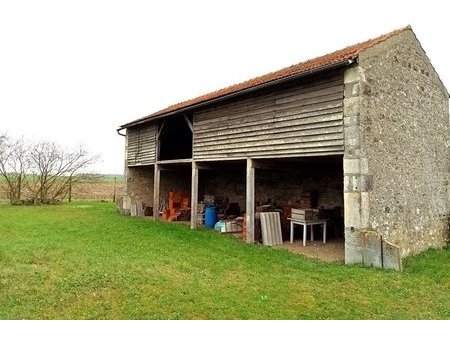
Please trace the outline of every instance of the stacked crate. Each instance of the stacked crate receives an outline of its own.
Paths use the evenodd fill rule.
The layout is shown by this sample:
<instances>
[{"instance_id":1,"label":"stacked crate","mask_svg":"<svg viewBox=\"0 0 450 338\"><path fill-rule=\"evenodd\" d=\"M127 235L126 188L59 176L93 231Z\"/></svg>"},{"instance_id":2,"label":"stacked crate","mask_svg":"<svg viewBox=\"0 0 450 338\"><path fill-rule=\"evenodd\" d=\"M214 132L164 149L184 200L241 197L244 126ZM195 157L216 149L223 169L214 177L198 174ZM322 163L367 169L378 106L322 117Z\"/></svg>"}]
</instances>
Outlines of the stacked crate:
<instances>
[{"instance_id":1,"label":"stacked crate","mask_svg":"<svg viewBox=\"0 0 450 338\"><path fill-rule=\"evenodd\" d=\"M202 202L197 205L197 224L198 226L202 226L204 225L204 221L206 206L203 202Z\"/></svg>"},{"instance_id":2,"label":"stacked crate","mask_svg":"<svg viewBox=\"0 0 450 338\"><path fill-rule=\"evenodd\" d=\"M168 219L171 221L187 220L189 214L190 216L190 199L189 195L185 192L181 191L170 191L169 194L169 215Z\"/></svg>"},{"instance_id":3,"label":"stacked crate","mask_svg":"<svg viewBox=\"0 0 450 338\"><path fill-rule=\"evenodd\" d=\"M298 209L292 208L291 211L291 218L295 220L315 220L319 219L319 210L317 209Z\"/></svg>"}]
</instances>

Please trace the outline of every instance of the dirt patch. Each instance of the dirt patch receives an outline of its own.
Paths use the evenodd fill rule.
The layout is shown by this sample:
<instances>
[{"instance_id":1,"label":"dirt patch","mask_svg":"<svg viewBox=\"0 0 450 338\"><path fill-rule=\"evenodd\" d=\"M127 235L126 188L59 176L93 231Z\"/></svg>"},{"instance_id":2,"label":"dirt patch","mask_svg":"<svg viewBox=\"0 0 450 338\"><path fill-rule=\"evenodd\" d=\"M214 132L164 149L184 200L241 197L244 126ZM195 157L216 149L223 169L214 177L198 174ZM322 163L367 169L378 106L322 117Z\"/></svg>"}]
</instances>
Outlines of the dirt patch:
<instances>
[{"instance_id":1,"label":"dirt patch","mask_svg":"<svg viewBox=\"0 0 450 338\"><path fill-rule=\"evenodd\" d=\"M295 253L301 254L308 257L317 259L328 262L340 262L344 263L345 259L345 248L343 240L331 240L324 244L322 241L313 241L315 242L308 241L306 246L303 246L302 240L298 240L293 243L285 242L281 245L275 248L287 249Z\"/></svg>"},{"instance_id":2,"label":"dirt patch","mask_svg":"<svg viewBox=\"0 0 450 338\"><path fill-rule=\"evenodd\" d=\"M112 200L114 193L114 183L98 182L100 183L81 183L74 186L72 190L72 199L83 199L106 200ZM116 189L116 197L119 197L123 195L123 184L116 184L115 191Z\"/></svg>"},{"instance_id":3,"label":"dirt patch","mask_svg":"<svg viewBox=\"0 0 450 338\"><path fill-rule=\"evenodd\" d=\"M116 198L123 195L124 185L123 183L116 183L116 184L108 182L99 182L95 183L83 183L75 184L72 189L72 199L74 200L78 199L93 200L101 200L112 201L115 189L116 193ZM0 182L0 200L7 200L6 187L6 182ZM29 193L25 188L22 194L22 198L25 199L29 197Z\"/></svg>"}]
</instances>

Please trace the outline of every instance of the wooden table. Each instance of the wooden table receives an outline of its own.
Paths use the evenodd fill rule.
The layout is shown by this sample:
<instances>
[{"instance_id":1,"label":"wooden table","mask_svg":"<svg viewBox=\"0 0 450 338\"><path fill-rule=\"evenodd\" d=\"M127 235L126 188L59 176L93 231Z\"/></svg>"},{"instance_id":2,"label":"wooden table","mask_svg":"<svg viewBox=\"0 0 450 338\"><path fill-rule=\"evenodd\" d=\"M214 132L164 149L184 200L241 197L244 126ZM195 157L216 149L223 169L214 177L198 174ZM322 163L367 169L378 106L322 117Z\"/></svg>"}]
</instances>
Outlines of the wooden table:
<instances>
[{"instance_id":1,"label":"wooden table","mask_svg":"<svg viewBox=\"0 0 450 338\"><path fill-rule=\"evenodd\" d=\"M310 220L301 220L289 218L287 219L290 220L290 243L293 243L294 227L294 225L303 225L303 246L306 246L306 240L307 226L311 226L311 241L315 240L314 239L314 236L313 225L322 225L323 223L323 243L326 243L326 237L327 221L326 219Z\"/></svg>"}]
</instances>

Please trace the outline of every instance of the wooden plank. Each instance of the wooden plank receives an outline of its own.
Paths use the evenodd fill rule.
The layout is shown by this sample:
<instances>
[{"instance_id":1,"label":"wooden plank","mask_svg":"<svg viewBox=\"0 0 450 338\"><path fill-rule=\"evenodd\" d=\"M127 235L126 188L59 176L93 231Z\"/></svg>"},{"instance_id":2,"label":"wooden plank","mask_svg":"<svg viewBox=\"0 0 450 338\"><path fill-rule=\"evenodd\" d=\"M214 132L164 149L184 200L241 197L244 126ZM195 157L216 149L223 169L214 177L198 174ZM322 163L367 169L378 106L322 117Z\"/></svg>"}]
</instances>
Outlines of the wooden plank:
<instances>
[{"instance_id":1,"label":"wooden plank","mask_svg":"<svg viewBox=\"0 0 450 338\"><path fill-rule=\"evenodd\" d=\"M295 137L304 137L316 135L324 135L338 133L343 134L343 127L342 123L334 125L315 128L307 128L303 126L298 126L279 128L272 130L267 130L247 132L237 133L230 135L224 135L219 137L215 137L215 145L239 142L252 142L256 140L274 140ZM196 147L200 147L212 144L206 139L196 140Z\"/></svg>"},{"instance_id":2,"label":"wooden plank","mask_svg":"<svg viewBox=\"0 0 450 338\"><path fill-rule=\"evenodd\" d=\"M216 153L194 154L195 160L202 161L211 161L232 160L245 159L251 155L254 159L275 158L304 157L317 156L321 156L342 155L344 152L344 148L343 144L338 146L334 146L315 148L302 149L294 151L290 149L284 150L280 150L275 153L269 153L266 151L257 151L237 153L232 153L222 152Z\"/></svg>"},{"instance_id":3,"label":"wooden plank","mask_svg":"<svg viewBox=\"0 0 450 338\"><path fill-rule=\"evenodd\" d=\"M326 81L317 86L313 83L300 89L296 88L288 88L271 95L256 97L229 105L222 105L208 112L202 111L194 114L193 157L199 160L215 158L267 157L306 156L313 154L342 154L344 146L343 137L343 77L334 77L332 84Z\"/></svg>"},{"instance_id":4,"label":"wooden plank","mask_svg":"<svg viewBox=\"0 0 450 338\"><path fill-rule=\"evenodd\" d=\"M281 153L277 155L265 154L257 154L251 158L255 160L259 160L285 158L283 159L292 158L292 159L299 158L303 158L314 157L321 156L319 157L330 156L342 156L344 153L343 147L336 147L336 149L330 148L317 150L316 148L314 152L305 152L301 154L293 153ZM195 158L206 164L207 163L221 161L238 161L245 160L249 157L243 156L242 154L229 157L223 155L206 157L201 159Z\"/></svg>"},{"instance_id":5,"label":"wooden plank","mask_svg":"<svg viewBox=\"0 0 450 338\"><path fill-rule=\"evenodd\" d=\"M337 132L339 133L325 134L319 133L319 134L308 136L302 136L284 137L284 135L279 138L271 138L250 142L243 140L239 138L232 141L213 144L206 144L197 146L196 151L199 152L211 151L219 149L225 149L229 150L236 149L248 149L258 147L262 147L269 146L269 147L295 144L301 147L305 144L314 144L317 142L323 142L339 140L343 140L344 138L342 132Z\"/></svg>"},{"instance_id":6,"label":"wooden plank","mask_svg":"<svg viewBox=\"0 0 450 338\"><path fill-rule=\"evenodd\" d=\"M156 221L159 219L159 210L160 190L160 168L158 164L154 164L154 184L153 205L153 220Z\"/></svg>"},{"instance_id":7,"label":"wooden plank","mask_svg":"<svg viewBox=\"0 0 450 338\"><path fill-rule=\"evenodd\" d=\"M198 195L198 177L199 171L198 167L197 162L193 161L192 164L192 170L191 191L191 229L196 229L197 227L197 217Z\"/></svg>"},{"instance_id":8,"label":"wooden plank","mask_svg":"<svg viewBox=\"0 0 450 338\"><path fill-rule=\"evenodd\" d=\"M269 123L287 121L296 120L296 119L326 115L334 113L342 113L343 109L342 105L338 105L340 106L325 109L308 111L304 112L296 110L288 109L290 110L275 110L270 114L266 114L262 116L259 116L259 119L252 121L249 119L241 118L240 120L236 120L236 123L233 127L238 130L243 131L242 125L247 122L256 122L254 125L257 125L258 121L262 125ZM211 133L217 132L219 130L224 131L230 131L234 128L231 127L218 129L217 127L210 126L212 127L208 129L199 130L194 134L196 139L206 138Z\"/></svg>"},{"instance_id":9,"label":"wooden plank","mask_svg":"<svg viewBox=\"0 0 450 338\"><path fill-rule=\"evenodd\" d=\"M321 121L314 121L296 120L289 123L279 122L265 123L260 125L259 128L257 126L245 128L236 128L232 130L211 131L210 138L206 137L199 137L195 138L195 146L205 143L211 143L213 139L214 142L224 140L231 140L241 138L249 138L249 140L257 140L266 135L268 136L273 135L275 138L277 134L282 134L289 135L290 132L297 132L297 135L312 135L322 130L326 133L331 128L343 128L342 113L333 118Z\"/></svg>"},{"instance_id":10,"label":"wooden plank","mask_svg":"<svg viewBox=\"0 0 450 338\"><path fill-rule=\"evenodd\" d=\"M250 123L245 123L237 124L231 127L216 128L209 131L212 137L211 142L215 142L213 138L216 132L221 131L228 132L233 133L231 132L250 130L252 131L264 129L275 129L292 126L297 126L309 124L313 124L332 121L338 121L343 122L343 112L338 112L336 113L331 113L318 116L308 117L303 118L300 116L291 120L285 121L284 120L280 121L273 120L269 121L265 121L263 120Z\"/></svg>"},{"instance_id":11,"label":"wooden plank","mask_svg":"<svg viewBox=\"0 0 450 338\"><path fill-rule=\"evenodd\" d=\"M164 164L177 164L186 163L190 163L192 162L192 158L187 158L189 159L179 159L167 160L157 161L157 163L161 165Z\"/></svg>"},{"instance_id":12,"label":"wooden plank","mask_svg":"<svg viewBox=\"0 0 450 338\"><path fill-rule=\"evenodd\" d=\"M275 100L276 105L282 105L287 103L296 102L302 102L308 99L325 96L329 96L333 95L337 93L344 93L344 85L340 84L334 86L317 90L313 90L305 93L302 93L281 98Z\"/></svg>"},{"instance_id":13,"label":"wooden plank","mask_svg":"<svg viewBox=\"0 0 450 338\"><path fill-rule=\"evenodd\" d=\"M127 165L144 165L153 164L155 160L156 124L150 123L138 127L132 128L127 129L128 140L127 153Z\"/></svg>"},{"instance_id":14,"label":"wooden plank","mask_svg":"<svg viewBox=\"0 0 450 338\"><path fill-rule=\"evenodd\" d=\"M214 115L221 116L220 112L222 109L229 110L242 108L242 106L251 106L266 102L272 101L277 98L283 98L298 94L317 90L344 83L343 77L342 73L331 77L316 79L314 82L308 81L301 84L292 85L291 87L285 87L274 90L270 93L265 92L258 95L254 95L236 100L237 101L222 104L219 109L215 106L201 110L199 115L205 115L207 119L214 117Z\"/></svg>"},{"instance_id":15,"label":"wooden plank","mask_svg":"<svg viewBox=\"0 0 450 338\"><path fill-rule=\"evenodd\" d=\"M344 143L342 138L341 140L333 140L316 142L302 143L281 144L260 146L248 146L244 148L228 148L224 147L220 148L204 150L199 150L194 153L195 157L200 157L210 155L214 155L227 154L228 157L232 154L240 154L242 153L248 156L264 152L268 154L275 154L279 152L285 152L302 153L302 149L308 149L321 148L333 146L338 146L343 147Z\"/></svg>"},{"instance_id":16,"label":"wooden plank","mask_svg":"<svg viewBox=\"0 0 450 338\"><path fill-rule=\"evenodd\" d=\"M220 119L210 120L209 123L199 124L194 121L194 131L197 132L204 130L209 130L212 128L227 128L235 125L238 123L248 123L257 122L263 119L272 118L276 116L282 116L283 112L287 111L287 113L295 111L299 116L303 113L325 110L339 107L343 107L343 99L340 94L333 97L329 96L321 98L312 102L308 101L305 105L300 102L293 102L288 105L278 106L269 106L263 109L256 109L250 108L246 113L238 114L224 110L222 114L228 118L224 119Z\"/></svg>"},{"instance_id":17,"label":"wooden plank","mask_svg":"<svg viewBox=\"0 0 450 338\"><path fill-rule=\"evenodd\" d=\"M257 158L302 156L312 156L320 154L335 155L342 154L344 149L343 134L343 104L344 88L343 73L339 72L325 78L321 77L311 78L307 82L299 83L290 87L282 86L270 92L265 92L228 103L209 107L195 112L193 116L194 131L193 138L193 156L196 160Z\"/></svg>"},{"instance_id":18,"label":"wooden plank","mask_svg":"<svg viewBox=\"0 0 450 338\"><path fill-rule=\"evenodd\" d=\"M280 125L275 124L271 126L261 126L261 131L267 131L268 136L274 136L273 140L276 141L277 136L279 133L282 137L284 133L287 138L296 135L301 136L304 130L307 136L309 132L311 135L320 135L322 130L324 134L327 134L329 130L329 127L338 127L342 128L342 120L338 119L329 121L325 121L323 129L320 126L321 123L306 125L296 123L292 126L288 126L282 125L282 130L280 133L278 130ZM223 136L218 141L226 140L239 142L241 138L248 143L258 142L260 139L261 133L253 135L247 137L246 134L235 133L228 136L229 137ZM200 141L196 142L196 148L206 145L216 144L207 140L202 140ZM270 127L276 128L277 132L276 133L271 131ZM217 136L211 133L211 140ZM252 132L256 132L256 130L252 129ZM291 131L293 135L288 134Z\"/></svg>"},{"instance_id":19,"label":"wooden plank","mask_svg":"<svg viewBox=\"0 0 450 338\"><path fill-rule=\"evenodd\" d=\"M291 104L296 103L296 106L305 106L313 104L315 102L319 103L322 102L327 101L326 97L330 97L327 95L322 97L318 97L313 103L298 101L288 102L290 103L275 105L275 99L268 100L265 98L261 98L261 101L253 103L246 103L242 102L240 106L231 108L226 106L222 107L217 107L215 111L211 113L207 114L202 111L194 114L194 122L197 126L201 126L206 125L213 121L226 121L226 116L229 115L229 116L242 117L250 115L254 113L264 113L271 110L275 108L279 108L280 109L286 106L290 106ZM341 94L344 92L340 92Z\"/></svg>"},{"instance_id":20,"label":"wooden plank","mask_svg":"<svg viewBox=\"0 0 450 338\"><path fill-rule=\"evenodd\" d=\"M233 101L224 102L219 106L217 105L206 108L200 110L201 113L212 116L219 114L218 108L230 110L238 109L242 109L243 106L251 106L260 104L264 102L273 102L277 99L282 99L301 94L304 94L344 84L343 77L337 78L315 84L311 84L306 86L297 85L293 85L289 87L281 87L277 89L273 89L269 92L262 92L258 94L249 95Z\"/></svg>"},{"instance_id":21,"label":"wooden plank","mask_svg":"<svg viewBox=\"0 0 450 338\"><path fill-rule=\"evenodd\" d=\"M337 119L342 119L343 110L341 107L338 109L327 109L322 111L317 114L313 113L309 114L294 113L279 115L275 111L268 115L263 115L257 120L252 121L244 119L232 125L224 126L212 126L208 129L202 130L196 130L195 136L197 140L212 133L241 131L245 131L251 128L255 130L259 129L259 126L265 126L277 123L277 127L288 126L293 122L298 121L297 124L307 124L316 123L327 119L330 115L334 116L338 113Z\"/></svg>"},{"instance_id":22,"label":"wooden plank","mask_svg":"<svg viewBox=\"0 0 450 338\"><path fill-rule=\"evenodd\" d=\"M273 139L288 137L301 136L306 136L327 134L334 133L343 133L343 126L340 122L340 124L328 126L326 124L324 127L316 128L310 128L301 126L299 127L288 127L269 130L256 131L248 132L244 131L237 134L240 137L236 137L236 134L219 136L215 137L215 144L219 144L226 143L230 142L230 140L251 141L257 137L258 140ZM201 139L196 142L197 147L200 147L204 144L209 144L208 139Z\"/></svg>"},{"instance_id":23,"label":"wooden plank","mask_svg":"<svg viewBox=\"0 0 450 338\"><path fill-rule=\"evenodd\" d=\"M228 123L234 119L239 118L249 118L269 113L275 110L282 110L292 108L308 107L314 105L316 105L334 100L339 100L337 101L342 107L343 90L338 90L336 88L343 89L343 86L333 87L334 91L333 93L326 95L319 95L316 93L308 93L311 97L300 100L293 100L277 105L275 100L269 101L266 100L252 104L247 104L243 103L237 108L231 109L228 107L219 107L216 114L209 114L199 113L194 115L194 123L197 129L208 127L214 123L222 125L224 123Z\"/></svg>"},{"instance_id":24,"label":"wooden plank","mask_svg":"<svg viewBox=\"0 0 450 338\"><path fill-rule=\"evenodd\" d=\"M253 160L250 158L248 158L246 168L246 221L247 231L246 235L247 243L254 243L255 239L254 233L255 213L255 169L253 165Z\"/></svg>"},{"instance_id":25,"label":"wooden plank","mask_svg":"<svg viewBox=\"0 0 450 338\"><path fill-rule=\"evenodd\" d=\"M217 132L214 136L214 140L226 139L242 137L249 135L257 137L267 134L274 134L283 133L291 131L298 131L300 135L300 133L317 130L325 129L331 127L343 127L343 122L341 118L337 120L315 123L299 125L295 126L287 125L289 126L281 126L275 129L269 125L263 125L259 128L238 129L233 131L225 131ZM201 144L205 142L210 142L207 137L196 139L196 144Z\"/></svg>"}]
</instances>

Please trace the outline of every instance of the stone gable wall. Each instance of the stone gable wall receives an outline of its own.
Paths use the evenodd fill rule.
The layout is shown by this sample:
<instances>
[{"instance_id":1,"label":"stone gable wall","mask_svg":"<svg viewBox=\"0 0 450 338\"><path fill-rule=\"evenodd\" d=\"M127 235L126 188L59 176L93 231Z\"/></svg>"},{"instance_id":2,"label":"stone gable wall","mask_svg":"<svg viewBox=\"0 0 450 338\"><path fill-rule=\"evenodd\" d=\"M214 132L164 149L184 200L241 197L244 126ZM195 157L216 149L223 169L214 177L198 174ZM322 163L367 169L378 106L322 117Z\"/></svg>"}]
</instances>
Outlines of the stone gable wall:
<instances>
[{"instance_id":1,"label":"stone gable wall","mask_svg":"<svg viewBox=\"0 0 450 338\"><path fill-rule=\"evenodd\" d=\"M399 247L401 256L418 253L430 247L443 247L448 238L449 190L449 150L448 145L449 117L448 94L412 31L408 30L360 54L358 65L346 71L345 82L344 117L346 145L344 160L344 187L346 203L346 231L373 230L380 234L382 239ZM349 261L360 261L361 251L356 240L347 244Z\"/></svg>"}]
</instances>

